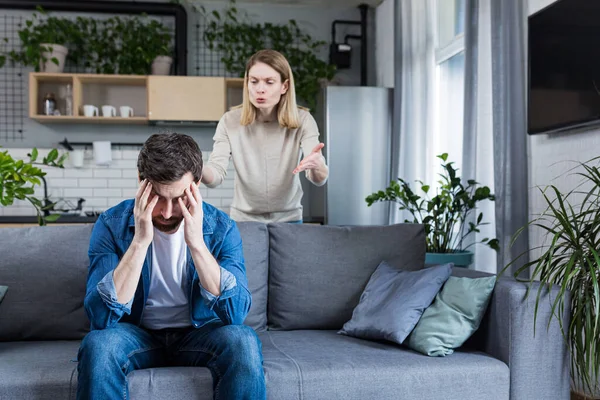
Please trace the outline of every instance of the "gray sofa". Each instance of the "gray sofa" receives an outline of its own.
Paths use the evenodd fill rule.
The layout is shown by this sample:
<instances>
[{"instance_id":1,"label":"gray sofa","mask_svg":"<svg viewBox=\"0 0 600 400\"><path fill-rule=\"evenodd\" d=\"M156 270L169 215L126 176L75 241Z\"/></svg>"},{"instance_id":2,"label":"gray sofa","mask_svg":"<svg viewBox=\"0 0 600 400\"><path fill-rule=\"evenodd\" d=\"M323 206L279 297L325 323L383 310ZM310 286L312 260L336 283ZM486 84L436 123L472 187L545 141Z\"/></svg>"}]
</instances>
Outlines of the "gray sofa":
<instances>
[{"instance_id":1,"label":"gray sofa","mask_svg":"<svg viewBox=\"0 0 600 400\"><path fill-rule=\"evenodd\" d=\"M537 332L533 337L533 297L524 301L525 286L504 277L498 280L487 314L478 332L459 350L447 357L431 358L393 344L363 340L336 334L337 330L349 319L371 274L383 258L399 268L411 270L422 268L424 260L424 237L421 225L401 225L370 227L337 227L308 225L240 223L250 288L253 295L253 304L246 323L257 331L262 342L268 399L409 399L502 400L569 399L568 354L556 322L544 329L551 310L547 301L541 306ZM80 341L88 331L88 321L82 308L88 264L87 251L92 225L0 229L0 283L10 286L7 295L0 307L0 399L74 399L77 383L76 356ZM134 371L128 376L132 399L212 399L212 379L208 368L170 367ZM482 275L465 269L455 269L454 275Z\"/></svg>"}]
</instances>

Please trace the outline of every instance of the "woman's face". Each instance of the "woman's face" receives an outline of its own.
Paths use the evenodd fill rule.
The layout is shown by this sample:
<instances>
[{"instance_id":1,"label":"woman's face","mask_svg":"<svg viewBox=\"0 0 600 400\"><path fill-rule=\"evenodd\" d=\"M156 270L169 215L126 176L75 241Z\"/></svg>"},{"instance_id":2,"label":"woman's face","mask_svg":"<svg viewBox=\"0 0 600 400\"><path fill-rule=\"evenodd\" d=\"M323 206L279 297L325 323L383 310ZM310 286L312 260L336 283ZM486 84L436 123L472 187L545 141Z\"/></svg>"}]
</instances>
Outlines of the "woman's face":
<instances>
[{"instance_id":1,"label":"woman's face","mask_svg":"<svg viewBox=\"0 0 600 400\"><path fill-rule=\"evenodd\" d=\"M287 92L289 83L288 81L282 82L280 74L273 68L266 64L258 62L249 69L248 76L248 88L250 101L257 109L269 112L279 103L281 96Z\"/></svg>"}]
</instances>

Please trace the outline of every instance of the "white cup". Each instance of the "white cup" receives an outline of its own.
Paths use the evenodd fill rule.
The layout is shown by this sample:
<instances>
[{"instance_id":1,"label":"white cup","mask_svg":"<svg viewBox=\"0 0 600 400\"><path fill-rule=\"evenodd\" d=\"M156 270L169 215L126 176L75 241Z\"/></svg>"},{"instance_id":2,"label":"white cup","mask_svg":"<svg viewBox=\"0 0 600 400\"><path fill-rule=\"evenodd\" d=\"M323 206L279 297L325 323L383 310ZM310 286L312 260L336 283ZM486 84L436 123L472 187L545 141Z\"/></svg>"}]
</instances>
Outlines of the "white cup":
<instances>
[{"instance_id":1,"label":"white cup","mask_svg":"<svg viewBox=\"0 0 600 400\"><path fill-rule=\"evenodd\" d=\"M100 109L102 109L102 113L103 117L115 117L116 115L116 108L110 105L105 105Z\"/></svg>"},{"instance_id":2,"label":"white cup","mask_svg":"<svg viewBox=\"0 0 600 400\"><path fill-rule=\"evenodd\" d=\"M99 112L98 107L97 107L93 105L85 105L83 106L84 116L89 117L99 116Z\"/></svg>"},{"instance_id":3,"label":"white cup","mask_svg":"<svg viewBox=\"0 0 600 400\"><path fill-rule=\"evenodd\" d=\"M69 153L69 157L71 161L72 166L75 168L79 168L83 167L84 163L84 150L74 150Z\"/></svg>"},{"instance_id":4,"label":"white cup","mask_svg":"<svg viewBox=\"0 0 600 400\"><path fill-rule=\"evenodd\" d=\"M129 106L122 106L119 108L121 117L125 118L132 117L133 117L134 113L133 108Z\"/></svg>"}]
</instances>

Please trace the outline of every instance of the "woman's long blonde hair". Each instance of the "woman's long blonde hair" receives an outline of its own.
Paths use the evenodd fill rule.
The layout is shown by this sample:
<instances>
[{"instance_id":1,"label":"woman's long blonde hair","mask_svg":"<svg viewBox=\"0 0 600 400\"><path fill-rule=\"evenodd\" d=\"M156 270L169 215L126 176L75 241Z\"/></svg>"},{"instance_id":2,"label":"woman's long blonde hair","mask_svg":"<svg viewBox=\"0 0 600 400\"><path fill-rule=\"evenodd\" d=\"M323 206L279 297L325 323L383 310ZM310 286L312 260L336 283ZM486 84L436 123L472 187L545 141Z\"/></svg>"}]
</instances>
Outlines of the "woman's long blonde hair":
<instances>
[{"instance_id":1,"label":"woman's long blonde hair","mask_svg":"<svg viewBox=\"0 0 600 400\"><path fill-rule=\"evenodd\" d=\"M266 49L257 52L251 56L246 65L244 79L243 98L241 120L241 125L248 125L255 121L257 113L257 109L251 102L249 96L248 82L249 78L248 74L251 67L260 62L269 66L279 73L282 84L287 80L288 82L288 90L282 95L277 108L278 121L280 125L289 129L294 129L300 127L295 91L294 80L291 68L286 58L280 53L274 50Z\"/></svg>"}]
</instances>

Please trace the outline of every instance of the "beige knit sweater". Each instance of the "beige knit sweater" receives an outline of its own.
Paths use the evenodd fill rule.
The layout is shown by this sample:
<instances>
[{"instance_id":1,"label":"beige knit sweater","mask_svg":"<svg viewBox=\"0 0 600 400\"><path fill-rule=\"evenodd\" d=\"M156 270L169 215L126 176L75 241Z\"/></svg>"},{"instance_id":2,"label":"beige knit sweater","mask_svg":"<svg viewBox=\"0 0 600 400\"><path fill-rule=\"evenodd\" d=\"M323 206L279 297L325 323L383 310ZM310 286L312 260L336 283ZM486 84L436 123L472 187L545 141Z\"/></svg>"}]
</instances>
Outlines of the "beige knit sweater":
<instances>
[{"instance_id":1,"label":"beige knit sweater","mask_svg":"<svg viewBox=\"0 0 600 400\"><path fill-rule=\"evenodd\" d=\"M301 201L303 194L298 174L291 173L301 160L301 152L307 156L319 142L319 132L315 121L309 112L299 108L300 125L299 129L288 129L280 126L278 122L255 122L247 126L241 126L241 108L228 111L219 121L214 138L213 150L204 168L211 168L215 178L212 184L206 186L214 188L223 182L231 157L235 168L234 187L234 195L230 211L231 218L237 221L279 222L301 220L303 215ZM306 178L317 186L323 185L326 181L315 183L311 176L311 171L306 170Z\"/></svg>"}]
</instances>

